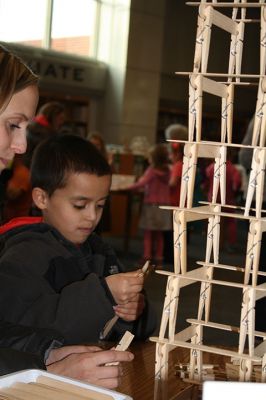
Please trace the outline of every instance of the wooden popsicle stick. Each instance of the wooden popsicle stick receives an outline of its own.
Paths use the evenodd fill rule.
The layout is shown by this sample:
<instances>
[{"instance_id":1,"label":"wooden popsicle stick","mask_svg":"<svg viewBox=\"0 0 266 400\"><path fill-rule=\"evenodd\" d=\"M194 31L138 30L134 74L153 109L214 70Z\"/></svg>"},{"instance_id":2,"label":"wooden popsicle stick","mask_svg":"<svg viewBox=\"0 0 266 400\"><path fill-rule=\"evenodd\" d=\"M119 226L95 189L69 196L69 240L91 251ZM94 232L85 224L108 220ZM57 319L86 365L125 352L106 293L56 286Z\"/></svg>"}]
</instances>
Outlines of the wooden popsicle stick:
<instances>
[{"instance_id":1,"label":"wooden popsicle stick","mask_svg":"<svg viewBox=\"0 0 266 400\"><path fill-rule=\"evenodd\" d=\"M9 391L5 390L9 388L1 388L0 393L0 400L26 400L28 399L24 396L23 398L23 394L17 394L13 392L15 391L10 392L10 389ZM43 398L38 398L41 400L43 400Z\"/></svg>"},{"instance_id":2,"label":"wooden popsicle stick","mask_svg":"<svg viewBox=\"0 0 266 400\"><path fill-rule=\"evenodd\" d=\"M217 96L217 97L226 98L228 94L227 89L227 85L215 81L208 78L203 77L202 82L202 87L204 92Z\"/></svg>"},{"instance_id":3,"label":"wooden popsicle stick","mask_svg":"<svg viewBox=\"0 0 266 400\"><path fill-rule=\"evenodd\" d=\"M222 77L229 78L227 77L237 78L256 79L265 77L265 75L255 74L232 74L224 73L206 72L196 72L197 76L199 74L205 75L203 76ZM177 71L176 70L175 75L190 75L194 73L195 72L183 71Z\"/></svg>"},{"instance_id":4,"label":"wooden popsicle stick","mask_svg":"<svg viewBox=\"0 0 266 400\"><path fill-rule=\"evenodd\" d=\"M221 2L217 3L203 2L186 2L186 5L191 6L211 6L217 8L250 8L265 7L265 4L263 3L254 3L250 2L244 3L237 3Z\"/></svg>"},{"instance_id":5,"label":"wooden popsicle stick","mask_svg":"<svg viewBox=\"0 0 266 400\"><path fill-rule=\"evenodd\" d=\"M14 395L2 393L0 391L0 400L20 400L22 399Z\"/></svg>"},{"instance_id":6,"label":"wooden popsicle stick","mask_svg":"<svg viewBox=\"0 0 266 400\"><path fill-rule=\"evenodd\" d=\"M62 388L57 388L53 386L46 384L38 382L29 382L28 384L31 388L31 392L35 391L37 395L39 393L36 391L36 387L42 394L43 391L48 389L51 393L52 394L52 398L56 398L56 400L59 400L63 394L65 397L62 398L62 400L67 400L66 395L70 396L70 400L86 400L84 399L94 400L95 398L94 393L93 395L88 397L88 393L83 394L79 392L80 393L75 393L75 397L73 399L73 393L69 391L66 387Z\"/></svg>"},{"instance_id":7,"label":"wooden popsicle stick","mask_svg":"<svg viewBox=\"0 0 266 400\"><path fill-rule=\"evenodd\" d=\"M149 272L150 262L148 259L143 266L139 275L140 276L144 276Z\"/></svg>"},{"instance_id":8,"label":"wooden popsicle stick","mask_svg":"<svg viewBox=\"0 0 266 400\"><path fill-rule=\"evenodd\" d=\"M15 383L14 385L4 388L0 389L2 390L0 391L8 396L10 395L13 396L19 400L36 400L36 393L33 393L26 390L21 390L21 388L17 388ZM38 395L38 399L43 400L48 400L49 398L47 395L43 394L39 391ZM25 387L28 384L24 384ZM51 400L53 398L51 397L50 397ZM10 398L13 399L13 397Z\"/></svg>"},{"instance_id":9,"label":"wooden popsicle stick","mask_svg":"<svg viewBox=\"0 0 266 400\"><path fill-rule=\"evenodd\" d=\"M73 399L73 395L78 395L84 397L89 396L94 400L114 400L114 397L108 394L97 391L90 388L86 388L78 386L68 382L66 382L42 375L36 379L36 382L45 385L58 389L64 390L71 394Z\"/></svg>"},{"instance_id":10,"label":"wooden popsicle stick","mask_svg":"<svg viewBox=\"0 0 266 400\"><path fill-rule=\"evenodd\" d=\"M62 390L63 389L57 389L48 385L41 385L37 383L33 382L26 384L22 382L17 382L10 387L19 391L23 394L24 393L26 399L30 395L35 395L35 398L44 398L48 400L56 398L56 400L73 400L73 393L69 393L66 389ZM81 396L76 393L75 400L82 400L86 399L86 396ZM87 398L90 400L95 400L91 392L87 393Z\"/></svg>"},{"instance_id":11,"label":"wooden popsicle stick","mask_svg":"<svg viewBox=\"0 0 266 400\"><path fill-rule=\"evenodd\" d=\"M208 145L218 147L222 145L228 147L232 147L250 149L256 149L260 150L265 148L265 146L249 145L240 144L236 143L224 143L213 141L207 141L203 140L199 143L196 143L197 144L202 146L203 145ZM184 140L176 139L168 139L167 142L172 142L190 145L195 144L195 143L195 141Z\"/></svg>"},{"instance_id":12,"label":"wooden popsicle stick","mask_svg":"<svg viewBox=\"0 0 266 400\"><path fill-rule=\"evenodd\" d=\"M235 35L237 34L238 24L229 17L212 8L213 12L212 13L212 23L218 27L230 33Z\"/></svg>"},{"instance_id":13,"label":"wooden popsicle stick","mask_svg":"<svg viewBox=\"0 0 266 400\"><path fill-rule=\"evenodd\" d=\"M106 324L101 335L101 340L104 340L110 332L118 320L120 318L116 315L113 315L115 316L111 318Z\"/></svg>"}]
</instances>

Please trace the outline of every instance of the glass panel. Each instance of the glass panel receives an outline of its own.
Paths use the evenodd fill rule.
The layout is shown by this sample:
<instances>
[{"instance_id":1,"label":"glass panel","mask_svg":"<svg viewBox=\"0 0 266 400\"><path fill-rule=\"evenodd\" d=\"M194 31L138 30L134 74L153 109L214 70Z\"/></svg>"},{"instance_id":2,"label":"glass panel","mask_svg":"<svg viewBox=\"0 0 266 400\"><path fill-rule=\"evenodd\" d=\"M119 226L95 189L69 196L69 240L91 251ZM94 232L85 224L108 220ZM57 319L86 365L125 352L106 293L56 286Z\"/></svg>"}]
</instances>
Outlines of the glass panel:
<instances>
[{"instance_id":1,"label":"glass panel","mask_svg":"<svg viewBox=\"0 0 266 400\"><path fill-rule=\"evenodd\" d=\"M96 12L97 0L76 0L72 1L58 0L54 0L51 42L51 48L55 50L78 55L92 55L93 51L93 42L94 27L96 16Z\"/></svg>"},{"instance_id":2,"label":"glass panel","mask_svg":"<svg viewBox=\"0 0 266 400\"><path fill-rule=\"evenodd\" d=\"M0 0L0 37L1 41L12 42L17 42L38 47L41 47L45 30L46 0Z\"/></svg>"}]
</instances>

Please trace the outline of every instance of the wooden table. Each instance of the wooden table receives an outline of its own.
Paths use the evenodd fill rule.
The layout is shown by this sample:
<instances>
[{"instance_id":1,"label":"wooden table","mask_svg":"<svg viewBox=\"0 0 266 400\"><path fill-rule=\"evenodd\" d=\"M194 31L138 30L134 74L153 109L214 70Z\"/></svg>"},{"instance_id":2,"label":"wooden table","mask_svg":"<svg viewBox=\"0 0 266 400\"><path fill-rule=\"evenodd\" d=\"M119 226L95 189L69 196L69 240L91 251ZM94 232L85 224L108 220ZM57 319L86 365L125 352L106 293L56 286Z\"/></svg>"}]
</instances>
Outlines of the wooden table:
<instances>
[{"instance_id":1,"label":"wooden table","mask_svg":"<svg viewBox=\"0 0 266 400\"><path fill-rule=\"evenodd\" d=\"M130 363L123 365L123 376L118 391L126 394L130 396L135 400L149 400L178 399L179 400L198 399L198 386L194 386L187 382L182 381L179 377L175 376L174 369L174 364L181 362L188 362L189 354L187 350L179 348L170 352L169 359L169 377L167 385L163 389L162 384L158 387L158 392L156 396L154 395L155 383L154 375L155 357L155 343L149 342L144 343L135 343L129 348L135 355L134 360Z\"/></svg>"},{"instance_id":2,"label":"wooden table","mask_svg":"<svg viewBox=\"0 0 266 400\"><path fill-rule=\"evenodd\" d=\"M123 376L118 391L130 396L135 400L199 400L202 396L202 385L186 382L176 375L176 370L175 365L184 364L188 363L190 354L188 349L180 348L176 348L169 353L169 372L167 384L163 385L161 381L160 385L156 380L157 390L155 390L155 381L154 377L155 365L155 343L149 341L144 343L136 342L130 346L130 350L135 356L134 360L127 364L123 364ZM220 380L227 380L225 372L225 363L230 361L230 358L219 354L203 353L203 360L204 364L211 364L216 366L219 370L223 371L220 376L216 374L216 378Z\"/></svg>"}]
</instances>

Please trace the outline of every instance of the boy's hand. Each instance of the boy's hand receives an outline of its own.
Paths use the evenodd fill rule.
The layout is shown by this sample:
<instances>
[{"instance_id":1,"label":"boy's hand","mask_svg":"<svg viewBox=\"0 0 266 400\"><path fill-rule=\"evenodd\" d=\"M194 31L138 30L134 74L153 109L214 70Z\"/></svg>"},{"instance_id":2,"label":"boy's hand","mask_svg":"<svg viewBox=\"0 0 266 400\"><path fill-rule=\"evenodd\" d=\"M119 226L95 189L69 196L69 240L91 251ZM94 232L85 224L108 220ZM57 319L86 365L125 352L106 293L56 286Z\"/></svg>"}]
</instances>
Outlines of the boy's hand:
<instances>
[{"instance_id":1,"label":"boy's hand","mask_svg":"<svg viewBox=\"0 0 266 400\"><path fill-rule=\"evenodd\" d=\"M134 358L133 354L127 351L107 350L101 352L99 348L87 346L67 346L60 351L60 349L55 349L51 351L54 353L53 357L56 361L47 365L48 372L63 375L72 378L89 382L89 383L105 387L110 389L114 389L118 386L122 373L121 365L116 365L117 363L130 361ZM107 366L105 365L110 363L114 365ZM63 354L68 354L62 359Z\"/></svg>"},{"instance_id":2,"label":"boy's hand","mask_svg":"<svg viewBox=\"0 0 266 400\"><path fill-rule=\"evenodd\" d=\"M122 273L111 275L105 278L107 284L111 292L114 299L117 304L122 305L135 300L137 294L140 293L143 288L144 278L141 269L132 272Z\"/></svg>"},{"instance_id":3,"label":"boy's hand","mask_svg":"<svg viewBox=\"0 0 266 400\"><path fill-rule=\"evenodd\" d=\"M124 320L129 322L131 321L135 321L142 313L145 306L145 299L143 294L141 293L140 293L136 295L135 299L127 303L122 305L118 305L114 307L114 310L117 316Z\"/></svg>"}]
</instances>

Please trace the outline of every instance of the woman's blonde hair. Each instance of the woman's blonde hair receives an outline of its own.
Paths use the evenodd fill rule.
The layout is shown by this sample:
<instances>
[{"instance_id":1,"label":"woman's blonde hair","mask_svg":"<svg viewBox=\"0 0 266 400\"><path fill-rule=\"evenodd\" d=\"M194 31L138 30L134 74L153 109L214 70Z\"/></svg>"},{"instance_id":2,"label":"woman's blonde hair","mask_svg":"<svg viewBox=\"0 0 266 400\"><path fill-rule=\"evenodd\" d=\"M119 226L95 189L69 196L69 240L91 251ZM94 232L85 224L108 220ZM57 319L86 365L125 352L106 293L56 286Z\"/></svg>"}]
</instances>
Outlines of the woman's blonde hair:
<instances>
[{"instance_id":1,"label":"woman's blonde hair","mask_svg":"<svg viewBox=\"0 0 266 400\"><path fill-rule=\"evenodd\" d=\"M30 68L16 55L11 51L4 47L5 46L0 45L0 114L6 108L10 101L13 95L18 92L31 85L38 85L38 76L34 74Z\"/></svg>"}]
</instances>

